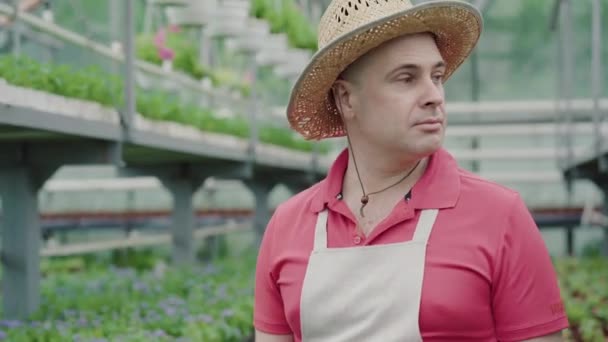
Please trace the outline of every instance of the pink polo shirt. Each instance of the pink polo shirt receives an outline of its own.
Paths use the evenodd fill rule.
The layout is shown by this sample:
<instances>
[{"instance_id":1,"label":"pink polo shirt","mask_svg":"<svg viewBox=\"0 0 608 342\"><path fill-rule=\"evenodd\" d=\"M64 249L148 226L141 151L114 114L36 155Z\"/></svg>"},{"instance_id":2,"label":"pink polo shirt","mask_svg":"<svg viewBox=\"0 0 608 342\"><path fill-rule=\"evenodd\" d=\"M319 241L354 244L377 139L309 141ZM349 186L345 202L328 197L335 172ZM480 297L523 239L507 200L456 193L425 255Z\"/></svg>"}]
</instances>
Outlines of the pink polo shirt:
<instances>
[{"instance_id":1,"label":"pink polo shirt","mask_svg":"<svg viewBox=\"0 0 608 342\"><path fill-rule=\"evenodd\" d=\"M412 189L411 196L398 203L389 216L379 224L367 238L357 234L355 217L339 195L349 156L346 149L340 154L324 180L293 197L278 207L266 229L260 249L256 273L254 323L256 329L272 334L293 334L296 341L301 341L300 306L301 291L308 260L313 247L313 237L317 214L326 204L328 208L328 247L334 248L394 243L411 240L421 209L436 208L440 210L428 244L419 318L420 330L425 341L519 341L556 332L568 326L552 262L540 233L524 203L516 192L488 181L459 168L453 157L442 149L432 155L425 173ZM373 300L376 295L371 293L362 300ZM327 279L329 283L341 279ZM323 310L323 303L319 303L319 310Z\"/></svg>"}]
</instances>

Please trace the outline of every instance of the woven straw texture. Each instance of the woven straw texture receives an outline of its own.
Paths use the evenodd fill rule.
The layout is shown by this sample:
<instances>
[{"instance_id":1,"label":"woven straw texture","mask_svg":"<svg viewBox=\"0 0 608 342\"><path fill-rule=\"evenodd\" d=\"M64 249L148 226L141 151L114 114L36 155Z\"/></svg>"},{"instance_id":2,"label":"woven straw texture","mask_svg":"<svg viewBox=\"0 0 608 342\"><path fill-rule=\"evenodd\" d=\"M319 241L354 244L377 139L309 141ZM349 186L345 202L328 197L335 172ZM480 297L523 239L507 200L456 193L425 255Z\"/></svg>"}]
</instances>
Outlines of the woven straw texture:
<instances>
[{"instance_id":1,"label":"woven straw texture","mask_svg":"<svg viewBox=\"0 0 608 342\"><path fill-rule=\"evenodd\" d=\"M444 83L470 54L479 39L483 25L480 13L471 5L458 1L436 1L414 6L407 0L334 0L328 7L320 21L318 32L319 51L315 54L294 85L287 110L288 119L292 128L309 141L342 136L346 134L338 111L330 94L330 89L337 78L346 67L363 55L387 41L409 33L430 32L434 34L438 48L447 65Z\"/></svg>"}]
</instances>

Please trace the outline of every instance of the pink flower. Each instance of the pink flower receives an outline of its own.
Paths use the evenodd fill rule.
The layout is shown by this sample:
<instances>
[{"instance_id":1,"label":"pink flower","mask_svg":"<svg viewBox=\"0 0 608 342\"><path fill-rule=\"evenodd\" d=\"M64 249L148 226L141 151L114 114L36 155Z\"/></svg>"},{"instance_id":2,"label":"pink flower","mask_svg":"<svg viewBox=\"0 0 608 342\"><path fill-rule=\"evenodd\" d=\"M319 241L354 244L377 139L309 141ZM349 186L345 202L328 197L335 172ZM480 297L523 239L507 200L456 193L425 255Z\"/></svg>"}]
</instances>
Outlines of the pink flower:
<instances>
[{"instance_id":1,"label":"pink flower","mask_svg":"<svg viewBox=\"0 0 608 342\"><path fill-rule=\"evenodd\" d=\"M164 46L166 41L166 34L164 29L160 29L156 34L154 38L154 44L159 48Z\"/></svg>"},{"instance_id":2,"label":"pink flower","mask_svg":"<svg viewBox=\"0 0 608 342\"><path fill-rule=\"evenodd\" d=\"M161 60L171 60L174 58L175 54L173 50L169 48L164 46L160 46L159 48L158 46L158 54L160 59L161 57Z\"/></svg>"},{"instance_id":3,"label":"pink flower","mask_svg":"<svg viewBox=\"0 0 608 342\"><path fill-rule=\"evenodd\" d=\"M249 85L253 83L254 79L253 75L251 71L248 71L244 73L243 80L245 84L249 84Z\"/></svg>"},{"instance_id":4,"label":"pink flower","mask_svg":"<svg viewBox=\"0 0 608 342\"><path fill-rule=\"evenodd\" d=\"M180 32L180 27L178 25L172 24L168 26L168 28L169 32L173 33L177 33Z\"/></svg>"}]
</instances>

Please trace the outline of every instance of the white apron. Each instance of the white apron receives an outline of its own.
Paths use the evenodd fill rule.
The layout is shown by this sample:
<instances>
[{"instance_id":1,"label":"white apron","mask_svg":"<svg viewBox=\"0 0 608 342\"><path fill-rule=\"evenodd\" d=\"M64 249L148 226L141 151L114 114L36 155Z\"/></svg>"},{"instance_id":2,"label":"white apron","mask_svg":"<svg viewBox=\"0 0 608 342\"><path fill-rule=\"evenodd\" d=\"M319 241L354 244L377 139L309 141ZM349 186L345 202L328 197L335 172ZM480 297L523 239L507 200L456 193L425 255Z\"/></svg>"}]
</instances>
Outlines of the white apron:
<instances>
[{"instance_id":1,"label":"white apron","mask_svg":"<svg viewBox=\"0 0 608 342\"><path fill-rule=\"evenodd\" d=\"M319 213L315 230L314 245L309 261L303 284L301 300L301 325L303 342L363 342L418 341L422 340L418 322L427 243L438 212L436 209L422 211L412 240L400 243L340 248L327 248L327 209Z\"/></svg>"}]
</instances>

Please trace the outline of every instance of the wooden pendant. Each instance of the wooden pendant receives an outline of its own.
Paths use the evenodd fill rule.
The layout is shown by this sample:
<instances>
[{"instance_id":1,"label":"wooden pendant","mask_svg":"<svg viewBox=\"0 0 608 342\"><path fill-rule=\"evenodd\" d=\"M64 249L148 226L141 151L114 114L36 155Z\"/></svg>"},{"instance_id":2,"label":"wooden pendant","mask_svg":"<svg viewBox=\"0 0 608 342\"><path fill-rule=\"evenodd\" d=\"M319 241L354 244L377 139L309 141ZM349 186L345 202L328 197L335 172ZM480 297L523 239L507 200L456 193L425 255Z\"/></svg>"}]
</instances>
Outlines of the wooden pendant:
<instances>
[{"instance_id":1,"label":"wooden pendant","mask_svg":"<svg viewBox=\"0 0 608 342\"><path fill-rule=\"evenodd\" d=\"M363 195L361 199L361 201L362 205L360 209L360 213L361 217L365 217L364 216L363 210L366 205L367 205L369 201L369 197L367 195Z\"/></svg>"}]
</instances>

